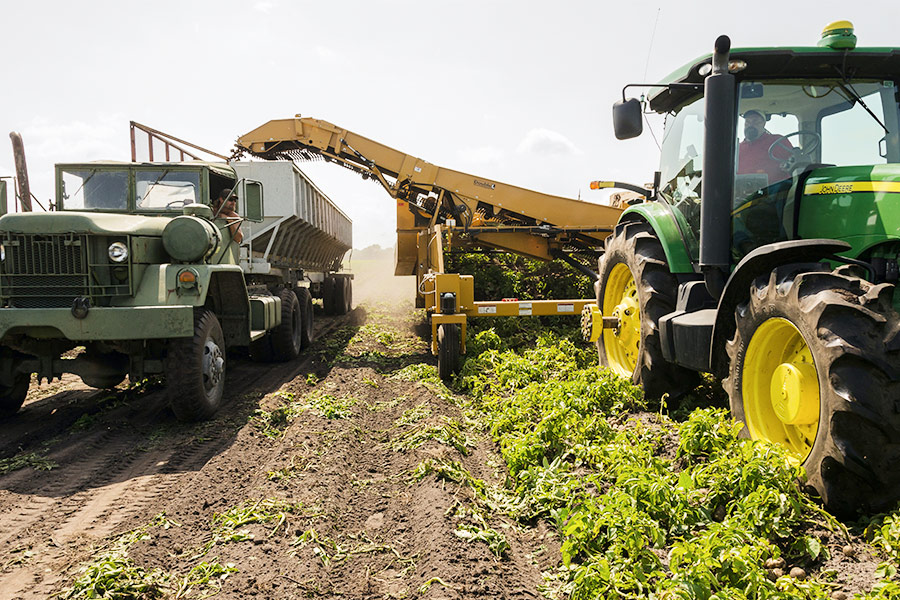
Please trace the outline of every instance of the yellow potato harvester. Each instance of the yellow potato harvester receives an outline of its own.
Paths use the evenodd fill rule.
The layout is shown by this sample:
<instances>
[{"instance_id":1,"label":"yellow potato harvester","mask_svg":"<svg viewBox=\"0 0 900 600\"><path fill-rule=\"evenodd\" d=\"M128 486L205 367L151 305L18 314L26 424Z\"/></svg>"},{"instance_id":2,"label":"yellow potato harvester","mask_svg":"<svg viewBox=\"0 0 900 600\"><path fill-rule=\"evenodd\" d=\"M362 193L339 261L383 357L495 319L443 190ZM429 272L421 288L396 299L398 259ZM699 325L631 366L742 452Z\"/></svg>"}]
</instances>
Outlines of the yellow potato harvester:
<instances>
[{"instance_id":1,"label":"yellow potato harvester","mask_svg":"<svg viewBox=\"0 0 900 600\"><path fill-rule=\"evenodd\" d=\"M592 265L623 209L545 194L440 167L321 120L298 117L271 121L237 139L238 155L246 152L265 159L324 160L337 163L377 182L396 200L397 224L396 275L415 275L417 279L417 306L427 308L432 326L432 352L438 356L439 373L445 379L458 369L460 353L464 355L467 317L545 315L580 315L585 306L594 303L594 299L475 301L473 276L445 273L443 252L450 247L457 249L493 248L541 260L561 259L595 280L597 275L574 256L588 256Z\"/></svg>"}]
</instances>

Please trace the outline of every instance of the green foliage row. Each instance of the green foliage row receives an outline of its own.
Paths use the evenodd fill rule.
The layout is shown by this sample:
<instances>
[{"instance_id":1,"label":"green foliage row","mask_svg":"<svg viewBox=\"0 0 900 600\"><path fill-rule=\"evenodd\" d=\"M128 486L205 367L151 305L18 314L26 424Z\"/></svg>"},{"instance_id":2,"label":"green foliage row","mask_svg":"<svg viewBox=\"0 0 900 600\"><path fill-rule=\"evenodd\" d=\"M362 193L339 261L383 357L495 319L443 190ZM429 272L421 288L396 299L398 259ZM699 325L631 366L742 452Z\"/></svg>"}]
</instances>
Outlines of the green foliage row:
<instances>
[{"instance_id":1,"label":"green foliage row","mask_svg":"<svg viewBox=\"0 0 900 600\"><path fill-rule=\"evenodd\" d=\"M740 429L723 409L696 409L684 423L678 423L661 414L647 412L640 390L596 366L596 355L552 334L540 336L534 348L513 351L490 329L476 335L459 381L482 412L509 468L511 489L517 497L513 516L526 520L544 517L555 521L561 535L563 561L569 575L572 600L595 598L829 598L832 590L826 574L818 579L793 578L766 567L766 561L782 558L792 565L809 567L828 552L817 538L807 534L811 527L841 527L797 487L796 482L802 473L779 448L739 437Z\"/></svg>"}]
</instances>

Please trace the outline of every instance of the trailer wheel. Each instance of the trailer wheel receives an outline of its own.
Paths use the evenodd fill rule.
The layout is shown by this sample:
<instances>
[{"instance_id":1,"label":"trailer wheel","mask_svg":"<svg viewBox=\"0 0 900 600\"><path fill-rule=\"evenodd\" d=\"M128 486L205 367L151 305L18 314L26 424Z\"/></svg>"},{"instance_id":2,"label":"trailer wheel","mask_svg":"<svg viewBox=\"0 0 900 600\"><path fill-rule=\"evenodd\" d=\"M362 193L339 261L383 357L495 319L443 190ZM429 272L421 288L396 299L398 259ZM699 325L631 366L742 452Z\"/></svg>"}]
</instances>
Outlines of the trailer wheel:
<instances>
[{"instance_id":1,"label":"trailer wheel","mask_svg":"<svg viewBox=\"0 0 900 600\"><path fill-rule=\"evenodd\" d=\"M323 282L323 307L326 315L334 315L338 314L336 298L337 292L337 279L328 274Z\"/></svg>"},{"instance_id":2,"label":"trailer wheel","mask_svg":"<svg viewBox=\"0 0 900 600\"><path fill-rule=\"evenodd\" d=\"M728 392L733 416L745 424L743 435L781 445L793 461L804 466L808 485L816 490L830 511L843 516L889 508L900 496L900 471L895 467L900 450L900 318L891 305L893 286L886 284L875 285L858 278L825 272L803 272L786 266L754 281L747 301L736 308L736 333L727 346L731 372L722 384Z\"/></svg>"},{"instance_id":3,"label":"trailer wheel","mask_svg":"<svg viewBox=\"0 0 900 600\"><path fill-rule=\"evenodd\" d=\"M31 379L30 373L19 373L15 372L18 362L14 359L6 359L13 361L12 371L14 373L12 385L4 385L0 384L0 418L9 417L16 413L22 406L27 395Z\"/></svg>"},{"instance_id":4,"label":"trailer wheel","mask_svg":"<svg viewBox=\"0 0 900 600\"><path fill-rule=\"evenodd\" d=\"M282 362L295 359L299 354L302 347L303 331L303 318L301 312L301 307L297 296L292 289L284 288L279 294L281 301L281 323L270 332L274 360Z\"/></svg>"},{"instance_id":5,"label":"trailer wheel","mask_svg":"<svg viewBox=\"0 0 900 600\"><path fill-rule=\"evenodd\" d=\"M445 381L451 379L453 375L459 372L461 359L460 348L460 326L457 324L452 324L445 323L439 325L437 331L438 359L438 369L439 377Z\"/></svg>"},{"instance_id":6,"label":"trailer wheel","mask_svg":"<svg viewBox=\"0 0 900 600\"><path fill-rule=\"evenodd\" d=\"M227 361L223 333L218 320L212 311L203 309L195 309L194 332L193 338L177 338L169 341L166 363L166 388L171 408L179 420L191 422L208 419L217 411L222 401Z\"/></svg>"},{"instance_id":7,"label":"trailer wheel","mask_svg":"<svg viewBox=\"0 0 900 600\"><path fill-rule=\"evenodd\" d=\"M352 280L348 277L341 278L343 282L344 298L344 313L348 313L352 311Z\"/></svg>"},{"instance_id":8,"label":"trailer wheel","mask_svg":"<svg viewBox=\"0 0 900 600\"><path fill-rule=\"evenodd\" d=\"M666 394L675 399L694 388L700 382L698 373L666 361L662 353L658 323L660 318L675 309L677 282L669 270L661 243L649 225L641 222L633 222L617 228L615 233L607 238L605 252L599 261L598 270L597 302L604 317L618 317L620 325L613 329L605 329L597 343L600 364L641 386L647 398L659 398Z\"/></svg>"},{"instance_id":9,"label":"trailer wheel","mask_svg":"<svg viewBox=\"0 0 900 600\"><path fill-rule=\"evenodd\" d=\"M308 289L304 287L299 287L296 292L300 307L300 312L302 324L301 337L301 348L304 349L310 346L314 339L314 321L312 297Z\"/></svg>"}]
</instances>

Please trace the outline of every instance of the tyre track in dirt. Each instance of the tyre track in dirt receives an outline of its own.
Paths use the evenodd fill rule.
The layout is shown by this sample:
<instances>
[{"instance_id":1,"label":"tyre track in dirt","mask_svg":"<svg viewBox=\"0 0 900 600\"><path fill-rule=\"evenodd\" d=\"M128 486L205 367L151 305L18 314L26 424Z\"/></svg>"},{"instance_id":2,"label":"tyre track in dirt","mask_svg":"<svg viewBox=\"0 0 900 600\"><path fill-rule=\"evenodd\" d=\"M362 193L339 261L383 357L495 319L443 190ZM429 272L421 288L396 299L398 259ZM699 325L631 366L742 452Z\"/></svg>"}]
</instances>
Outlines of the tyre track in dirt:
<instances>
[{"instance_id":1,"label":"tyre track in dirt","mask_svg":"<svg viewBox=\"0 0 900 600\"><path fill-rule=\"evenodd\" d=\"M11 448L48 446L47 458L60 466L44 473L25 468L0 477L0 556L11 557L0 563L0 598L45 597L59 582L60 572L73 562L73 546L85 548L85 539L96 544L109 534L135 527L159 512L176 490L190 487L190 479L214 456L227 448L261 397L310 367L315 353L308 353L290 364L262 364L230 359L225 405L213 421L194 425L177 423L167 409L166 391L155 385L135 399L104 409L102 400L110 395L109 391L72 390L80 385L77 379L51 386L52 396L42 395L25 406L22 422L15 426L13 439L3 445L8 456ZM68 427L78 418L68 398L75 394L84 414L93 420L83 431L68 431ZM320 339L350 320L350 316L318 321L315 336ZM64 412L65 429L52 420L55 412Z\"/></svg>"}]
</instances>

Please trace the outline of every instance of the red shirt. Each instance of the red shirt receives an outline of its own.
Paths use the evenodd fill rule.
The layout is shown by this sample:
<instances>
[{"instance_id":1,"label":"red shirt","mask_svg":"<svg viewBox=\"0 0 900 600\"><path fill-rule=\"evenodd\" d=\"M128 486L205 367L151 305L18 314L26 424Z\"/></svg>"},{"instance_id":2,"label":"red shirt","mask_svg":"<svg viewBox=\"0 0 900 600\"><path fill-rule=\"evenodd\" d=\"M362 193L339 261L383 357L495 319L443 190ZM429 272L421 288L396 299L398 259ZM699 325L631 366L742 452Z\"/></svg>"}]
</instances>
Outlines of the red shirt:
<instances>
[{"instance_id":1,"label":"red shirt","mask_svg":"<svg viewBox=\"0 0 900 600\"><path fill-rule=\"evenodd\" d=\"M742 141L739 146L738 167L738 174L765 173L768 177L770 184L787 178L791 176L780 168L780 163L791 154L787 147L794 148L789 140L783 139L773 150L773 154L778 160L772 159L769 155L769 149L781 136L765 131L758 138L752 141Z\"/></svg>"}]
</instances>

